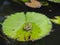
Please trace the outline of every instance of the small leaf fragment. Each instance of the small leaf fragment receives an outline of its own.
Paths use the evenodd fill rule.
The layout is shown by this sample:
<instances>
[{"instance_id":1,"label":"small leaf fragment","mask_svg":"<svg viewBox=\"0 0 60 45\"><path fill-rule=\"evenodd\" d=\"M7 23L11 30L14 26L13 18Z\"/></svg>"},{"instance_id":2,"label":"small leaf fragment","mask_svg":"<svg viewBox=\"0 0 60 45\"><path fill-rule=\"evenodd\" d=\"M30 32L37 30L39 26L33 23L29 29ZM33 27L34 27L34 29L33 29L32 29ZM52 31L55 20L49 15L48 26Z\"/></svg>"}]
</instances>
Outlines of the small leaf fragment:
<instances>
[{"instance_id":1,"label":"small leaf fragment","mask_svg":"<svg viewBox=\"0 0 60 45\"><path fill-rule=\"evenodd\" d=\"M42 6L48 6L49 5L48 2L41 2L42 4Z\"/></svg>"},{"instance_id":2,"label":"small leaf fragment","mask_svg":"<svg viewBox=\"0 0 60 45\"><path fill-rule=\"evenodd\" d=\"M55 16L55 19L51 19L51 21L57 24L60 24L60 16Z\"/></svg>"},{"instance_id":3,"label":"small leaf fragment","mask_svg":"<svg viewBox=\"0 0 60 45\"><path fill-rule=\"evenodd\" d=\"M60 0L48 0L56 3L60 3Z\"/></svg>"},{"instance_id":4,"label":"small leaf fragment","mask_svg":"<svg viewBox=\"0 0 60 45\"><path fill-rule=\"evenodd\" d=\"M29 0L20 0L24 2L29 2Z\"/></svg>"}]
</instances>

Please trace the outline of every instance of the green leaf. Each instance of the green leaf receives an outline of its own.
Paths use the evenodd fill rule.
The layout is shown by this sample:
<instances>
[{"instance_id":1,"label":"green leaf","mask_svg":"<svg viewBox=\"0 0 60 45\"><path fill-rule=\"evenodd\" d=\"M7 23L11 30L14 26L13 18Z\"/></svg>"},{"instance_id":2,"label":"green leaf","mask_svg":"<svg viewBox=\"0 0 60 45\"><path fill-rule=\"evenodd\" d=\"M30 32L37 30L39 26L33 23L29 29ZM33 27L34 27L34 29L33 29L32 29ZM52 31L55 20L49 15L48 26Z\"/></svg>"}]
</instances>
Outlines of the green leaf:
<instances>
[{"instance_id":1,"label":"green leaf","mask_svg":"<svg viewBox=\"0 0 60 45\"><path fill-rule=\"evenodd\" d=\"M29 2L29 0L20 0L24 2Z\"/></svg>"},{"instance_id":2,"label":"green leaf","mask_svg":"<svg viewBox=\"0 0 60 45\"><path fill-rule=\"evenodd\" d=\"M32 41L40 39L44 37L49 34L50 30L51 32L52 25L49 18L47 17L43 14L32 12L27 12L26 16L22 11L21 13L10 14L12 15L8 17L3 23L3 27L2 27L4 34L8 36L10 38L15 39L19 41L27 41L32 40Z\"/></svg>"},{"instance_id":3,"label":"green leaf","mask_svg":"<svg viewBox=\"0 0 60 45\"><path fill-rule=\"evenodd\" d=\"M55 16L55 19L51 19L51 21L57 24L60 24L60 16Z\"/></svg>"},{"instance_id":4,"label":"green leaf","mask_svg":"<svg viewBox=\"0 0 60 45\"><path fill-rule=\"evenodd\" d=\"M49 5L48 2L41 2L43 6L48 6Z\"/></svg>"},{"instance_id":5,"label":"green leaf","mask_svg":"<svg viewBox=\"0 0 60 45\"><path fill-rule=\"evenodd\" d=\"M34 37L35 40L39 38L40 39L45 36L48 35L51 30L52 26L52 25L48 17L47 17L43 14L36 13L32 12L29 12L25 15L27 15L27 20L28 18L27 22L31 22L36 25L35 27L34 29L36 30L31 30L35 33L32 33L32 38L33 36L32 40ZM36 29L35 28L38 27L40 28L40 30Z\"/></svg>"},{"instance_id":6,"label":"green leaf","mask_svg":"<svg viewBox=\"0 0 60 45\"><path fill-rule=\"evenodd\" d=\"M56 3L60 3L60 0L48 0Z\"/></svg>"},{"instance_id":7,"label":"green leaf","mask_svg":"<svg viewBox=\"0 0 60 45\"><path fill-rule=\"evenodd\" d=\"M13 1L18 3L21 4L21 2L29 2L31 0L13 0Z\"/></svg>"},{"instance_id":8,"label":"green leaf","mask_svg":"<svg viewBox=\"0 0 60 45\"><path fill-rule=\"evenodd\" d=\"M6 35L8 35L8 37L14 38L16 34L16 32L17 32L20 27L21 29L21 27L25 22L25 18L24 13L17 13L13 14L6 19L3 23L3 30Z\"/></svg>"},{"instance_id":9,"label":"green leaf","mask_svg":"<svg viewBox=\"0 0 60 45\"><path fill-rule=\"evenodd\" d=\"M2 24L1 21L0 24Z\"/></svg>"},{"instance_id":10,"label":"green leaf","mask_svg":"<svg viewBox=\"0 0 60 45\"><path fill-rule=\"evenodd\" d=\"M28 2L30 1L28 0L14 0L17 1Z\"/></svg>"}]
</instances>

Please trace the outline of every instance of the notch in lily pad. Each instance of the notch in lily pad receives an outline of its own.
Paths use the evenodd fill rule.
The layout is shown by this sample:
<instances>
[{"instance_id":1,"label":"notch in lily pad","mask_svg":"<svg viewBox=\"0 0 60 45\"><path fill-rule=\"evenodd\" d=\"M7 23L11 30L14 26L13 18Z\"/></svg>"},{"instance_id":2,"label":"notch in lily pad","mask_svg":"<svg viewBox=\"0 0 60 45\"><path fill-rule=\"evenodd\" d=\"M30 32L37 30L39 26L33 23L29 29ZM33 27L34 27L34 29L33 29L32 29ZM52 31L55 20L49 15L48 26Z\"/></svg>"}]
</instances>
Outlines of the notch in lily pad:
<instances>
[{"instance_id":1,"label":"notch in lily pad","mask_svg":"<svg viewBox=\"0 0 60 45\"><path fill-rule=\"evenodd\" d=\"M51 30L52 26L52 24L49 18L43 14L39 13L32 12L28 12L25 14L22 12L18 13L12 14L6 18L2 25L3 32L7 37L20 41L34 41L42 38L49 34Z\"/></svg>"}]
</instances>

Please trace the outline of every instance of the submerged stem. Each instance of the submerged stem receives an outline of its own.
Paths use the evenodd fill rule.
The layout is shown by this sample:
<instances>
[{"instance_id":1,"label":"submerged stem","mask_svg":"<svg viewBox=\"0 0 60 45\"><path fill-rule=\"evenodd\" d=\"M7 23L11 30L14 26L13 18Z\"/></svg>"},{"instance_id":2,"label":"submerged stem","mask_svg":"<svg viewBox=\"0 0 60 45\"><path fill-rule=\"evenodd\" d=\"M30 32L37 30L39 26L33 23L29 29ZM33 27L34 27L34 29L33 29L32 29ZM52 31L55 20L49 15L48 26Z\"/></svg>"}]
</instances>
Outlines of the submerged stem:
<instances>
[{"instance_id":1,"label":"submerged stem","mask_svg":"<svg viewBox=\"0 0 60 45\"><path fill-rule=\"evenodd\" d=\"M26 24L25 25L23 29L27 31L31 30L32 28L32 24L31 23L27 21L27 16L25 15Z\"/></svg>"},{"instance_id":2,"label":"submerged stem","mask_svg":"<svg viewBox=\"0 0 60 45\"><path fill-rule=\"evenodd\" d=\"M0 33L0 37L5 40L5 41L10 42L6 37L3 37Z\"/></svg>"}]
</instances>

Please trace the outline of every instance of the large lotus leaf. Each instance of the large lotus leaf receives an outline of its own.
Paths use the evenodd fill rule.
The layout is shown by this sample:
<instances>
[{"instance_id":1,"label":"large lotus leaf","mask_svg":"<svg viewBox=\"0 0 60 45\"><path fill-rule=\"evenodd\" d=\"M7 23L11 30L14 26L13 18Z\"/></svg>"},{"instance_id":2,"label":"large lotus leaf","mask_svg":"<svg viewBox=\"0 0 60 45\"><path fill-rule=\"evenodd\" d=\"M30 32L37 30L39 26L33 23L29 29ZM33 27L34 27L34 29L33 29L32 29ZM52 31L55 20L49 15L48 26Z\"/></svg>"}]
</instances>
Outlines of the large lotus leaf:
<instances>
[{"instance_id":1,"label":"large lotus leaf","mask_svg":"<svg viewBox=\"0 0 60 45\"><path fill-rule=\"evenodd\" d=\"M58 3L60 3L60 0L48 0L50 1Z\"/></svg>"},{"instance_id":2,"label":"large lotus leaf","mask_svg":"<svg viewBox=\"0 0 60 45\"><path fill-rule=\"evenodd\" d=\"M4 34L13 39L15 39L19 41L23 41L36 40L40 39L44 37L49 34L50 30L51 32L52 25L49 19L49 18L42 14L38 13L31 12L27 12L26 16L22 11L21 13L17 13L13 14L6 19L3 23L3 28L2 26Z\"/></svg>"}]
</instances>

